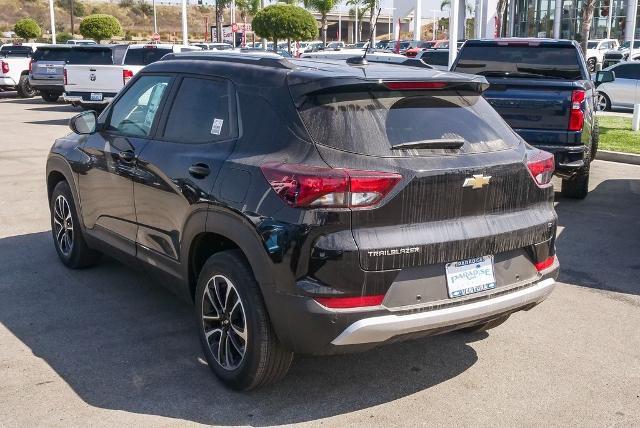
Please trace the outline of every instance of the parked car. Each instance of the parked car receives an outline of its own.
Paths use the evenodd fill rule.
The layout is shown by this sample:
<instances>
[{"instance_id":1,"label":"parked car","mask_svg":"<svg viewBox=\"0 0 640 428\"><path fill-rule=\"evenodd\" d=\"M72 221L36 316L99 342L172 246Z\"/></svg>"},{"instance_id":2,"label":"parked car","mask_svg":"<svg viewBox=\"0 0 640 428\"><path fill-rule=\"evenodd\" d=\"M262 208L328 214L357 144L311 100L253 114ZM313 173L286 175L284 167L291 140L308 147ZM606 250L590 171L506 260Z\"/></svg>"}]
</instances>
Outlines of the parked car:
<instances>
[{"instance_id":1,"label":"parked car","mask_svg":"<svg viewBox=\"0 0 640 428\"><path fill-rule=\"evenodd\" d=\"M0 89L5 90L16 90L19 97L28 98L35 96L37 92L29 83L28 75L32 54L43 44L37 43L25 43L23 44L6 44L0 47Z\"/></svg>"},{"instance_id":2,"label":"parked car","mask_svg":"<svg viewBox=\"0 0 640 428\"><path fill-rule=\"evenodd\" d=\"M414 58L418 56L419 53L427 49L429 49L433 47L437 42L435 41L423 41L413 47L410 47L404 51L404 55L408 57Z\"/></svg>"},{"instance_id":3,"label":"parked car","mask_svg":"<svg viewBox=\"0 0 640 428\"><path fill-rule=\"evenodd\" d=\"M73 45L79 45L83 46L94 45L98 44L93 40L91 39L71 39L66 42L66 44Z\"/></svg>"},{"instance_id":4,"label":"parked car","mask_svg":"<svg viewBox=\"0 0 640 428\"><path fill-rule=\"evenodd\" d=\"M589 40L587 43L587 51L585 56L589 72L594 72L596 69L596 64L602 64L603 62L605 52L619 48L619 42L615 39L602 39L600 40Z\"/></svg>"},{"instance_id":5,"label":"parked car","mask_svg":"<svg viewBox=\"0 0 640 428\"><path fill-rule=\"evenodd\" d=\"M144 45L129 45L126 49L122 62L111 58L110 53L113 49L108 47L99 54L96 54L96 61L83 64L69 64L65 66L65 91L63 98L66 102L88 108L102 109L106 106L133 76L148 64L159 60L165 55L175 52L195 50L202 50L195 46L186 47L181 45L159 44L146 44Z\"/></svg>"},{"instance_id":6,"label":"parked car","mask_svg":"<svg viewBox=\"0 0 640 428\"><path fill-rule=\"evenodd\" d=\"M578 42L565 40L508 38L491 40L467 40L460 51L452 67L453 71L485 76L491 85L483 95L514 130L528 143L538 148L555 153L556 173L562 179L562 195L574 198L585 198L588 193L590 164L597 150L599 133L595 111L596 87L589 74ZM602 73L600 81L613 80L613 72Z\"/></svg>"},{"instance_id":7,"label":"parked car","mask_svg":"<svg viewBox=\"0 0 640 428\"><path fill-rule=\"evenodd\" d=\"M220 43L214 42L210 43L208 42L205 42L201 43L194 43L190 45L193 46L198 47L204 50L229 50L234 49L232 45L228 43Z\"/></svg>"},{"instance_id":8,"label":"parked car","mask_svg":"<svg viewBox=\"0 0 640 428\"><path fill-rule=\"evenodd\" d=\"M434 68L440 70L447 71L449 62L449 49L427 49L420 52L416 58L416 59L420 59Z\"/></svg>"},{"instance_id":9,"label":"parked car","mask_svg":"<svg viewBox=\"0 0 640 428\"><path fill-rule=\"evenodd\" d=\"M42 46L35 51L31 59L31 63L28 78L30 86L39 92L43 99L48 102L56 102L64 91L64 75L63 71L65 64L69 63L71 52L74 46L65 44L63 45L50 45Z\"/></svg>"},{"instance_id":10,"label":"parked car","mask_svg":"<svg viewBox=\"0 0 640 428\"><path fill-rule=\"evenodd\" d=\"M340 49L345 48L346 44L344 42L340 41L332 41L334 42L329 42L326 47L326 49Z\"/></svg>"},{"instance_id":11,"label":"parked car","mask_svg":"<svg viewBox=\"0 0 640 428\"><path fill-rule=\"evenodd\" d=\"M603 63L602 67L607 68L613 65L624 61L631 60L635 61L640 60L640 40L634 40L634 53L630 59L631 48L631 41L625 41L618 49L614 50L607 51L604 55Z\"/></svg>"},{"instance_id":12,"label":"parked car","mask_svg":"<svg viewBox=\"0 0 640 428\"><path fill-rule=\"evenodd\" d=\"M555 254L556 216L553 205L553 156L528 145L511 130L480 94L488 84L483 77L439 72L427 69L371 63L364 69L335 61L285 59L272 54L229 54L209 52L172 54L140 71L99 117L92 111L83 112L69 122L73 133L56 141L47 160L46 176L55 248L63 264L71 268L90 267L104 252L145 267L152 276L192 303L204 354L210 369L229 387L245 390L275 382L285 375L295 353L316 355L360 351L382 344L460 329L475 331L496 327L516 311L532 309L551 293L559 266Z\"/></svg>"},{"instance_id":13,"label":"parked car","mask_svg":"<svg viewBox=\"0 0 640 428\"><path fill-rule=\"evenodd\" d=\"M640 104L640 62L633 61L629 61L613 65L605 70L615 73L615 81L604 83L598 87L597 109L602 111L614 108L633 109L635 104Z\"/></svg>"}]
</instances>

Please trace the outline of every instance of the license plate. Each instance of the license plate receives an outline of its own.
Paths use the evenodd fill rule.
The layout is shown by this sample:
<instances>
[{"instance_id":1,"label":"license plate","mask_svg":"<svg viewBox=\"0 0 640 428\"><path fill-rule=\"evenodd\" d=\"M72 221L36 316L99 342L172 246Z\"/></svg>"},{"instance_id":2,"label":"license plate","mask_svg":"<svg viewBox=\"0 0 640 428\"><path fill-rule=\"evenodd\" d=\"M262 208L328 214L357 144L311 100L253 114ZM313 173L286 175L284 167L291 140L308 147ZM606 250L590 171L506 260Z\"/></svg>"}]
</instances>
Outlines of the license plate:
<instances>
[{"instance_id":1,"label":"license plate","mask_svg":"<svg viewBox=\"0 0 640 428\"><path fill-rule=\"evenodd\" d=\"M46 73L49 74L54 74L56 73L56 69L54 68L46 68Z\"/></svg>"},{"instance_id":2,"label":"license plate","mask_svg":"<svg viewBox=\"0 0 640 428\"><path fill-rule=\"evenodd\" d=\"M101 93L91 93L90 96L90 100L93 101L102 101L103 99L103 94Z\"/></svg>"},{"instance_id":3,"label":"license plate","mask_svg":"<svg viewBox=\"0 0 640 428\"><path fill-rule=\"evenodd\" d=\"M448 293L450 298L456 298L492 289L496 287L493 265L493 255L484 256L450 263L445 265Z\"/></svg>"}]
</instances>

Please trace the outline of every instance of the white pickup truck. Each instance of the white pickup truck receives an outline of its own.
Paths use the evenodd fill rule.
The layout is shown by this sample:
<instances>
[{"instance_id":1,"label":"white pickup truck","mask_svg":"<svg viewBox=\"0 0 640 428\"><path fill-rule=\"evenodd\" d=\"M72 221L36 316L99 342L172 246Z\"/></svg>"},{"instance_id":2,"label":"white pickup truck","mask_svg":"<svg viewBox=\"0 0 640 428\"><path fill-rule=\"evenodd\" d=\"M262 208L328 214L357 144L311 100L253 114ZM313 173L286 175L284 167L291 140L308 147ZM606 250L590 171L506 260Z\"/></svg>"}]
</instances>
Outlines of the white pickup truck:
<instances>
[{"instance_id":1,"label":"white pickup truck","mask_svg":"<svg viewBox=\"0 0 640 428\"><path fill-rule=\"evenodd\" d=\"M64 70L65 81L63 99L69 103L82 106L83 108L102 109L110 102L134 75L147 65L160 59L165 55L170 53L193 50L201 50L201 48L193 46L184 46L165 44L149 44L145 45L129 45L119 61L116 53L113 60L105 60L91 62L87 64L66 64Z\"/></svg>"},{"instance_id":2,"label":"white pickup truck","mask_svg":"<svg viewBox=\"0 0 640 428\"><path fill-rule=\"evenodd\" d=\"M30 66L31 58L37 47L43 45L38 43L27 43L23 44L11 44L3 45L0 49L0 89L5 90L17 90L19 96L25 98L33 97L38 92L31 87L28 78Z\"/></svg>"}]
</instances>

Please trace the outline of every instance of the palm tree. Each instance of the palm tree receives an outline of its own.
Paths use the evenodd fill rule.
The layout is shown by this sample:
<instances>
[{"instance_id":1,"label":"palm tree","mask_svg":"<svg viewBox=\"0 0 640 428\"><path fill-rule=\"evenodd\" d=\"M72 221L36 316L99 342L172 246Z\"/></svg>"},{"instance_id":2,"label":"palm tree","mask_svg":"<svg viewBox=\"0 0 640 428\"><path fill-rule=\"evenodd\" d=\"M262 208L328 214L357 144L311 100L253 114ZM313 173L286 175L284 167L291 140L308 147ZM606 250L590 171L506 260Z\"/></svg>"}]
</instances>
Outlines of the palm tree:
<instances>
[{"instance_id":1,"label":"palm tree","mask_svg":"<svg viewBox=\"0 0 640 428\"><path fill-rule=\"evenodd\" d=\"M451 7L451 0L442 0L440 6L441 11L443 11L446 9L450 9ZM474 6L468 1L465 1L465 4L466 10L468 14L472 14L474 10Z\"/></svg>"},{"instance_id":2,"label":"palm tree","mask_svg":"<svg viewBox=\"0 0 640 428\"><path fill-rule=\"evenodd\" d=\"M596 0L584 0L582 13L581 32L581 38L580 43L584 54L586 55L587 47L587 42L589 38L595 6L596 4Z\"/></svg>"},{"instance_id":3,"label":"palm tree","mask_svg":"<svg viewBox=\"0 0 640 428\"><path fill-rule=\"evenodd\" d=\"M369 28L371 32L374 24L374 20L378 9L380 5L380 0L348 0L346 5L359 6L359 13L358 22L362 22L361 19L368 11L369 15ZM350 9L350 16L355 16L355 10L352 14Z\"/></svg>"},{"instance_id":4,"label":"palm tree","mask_svg":"<svg viewBox=\"0 0 640 428\"><path fill-rule=\"evenodd\" d=\"M303 0L304 7L315 11L321 14L321 29L322 41L326 46L327 40L327 17L328 13L332 10L337 3L337 0Z\"/></svg>"}]
</instances>

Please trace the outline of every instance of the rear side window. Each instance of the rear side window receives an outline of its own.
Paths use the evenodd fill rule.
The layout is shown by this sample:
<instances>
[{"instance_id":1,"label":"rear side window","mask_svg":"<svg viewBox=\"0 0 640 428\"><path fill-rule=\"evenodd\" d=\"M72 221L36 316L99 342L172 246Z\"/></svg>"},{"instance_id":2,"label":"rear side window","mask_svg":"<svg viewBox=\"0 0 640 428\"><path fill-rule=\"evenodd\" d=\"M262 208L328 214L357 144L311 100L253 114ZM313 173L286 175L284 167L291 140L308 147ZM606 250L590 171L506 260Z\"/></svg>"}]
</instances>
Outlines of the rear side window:
<instances>
[{"instance_id":1,"label":"rear side window","mask_svg":"<svg viewBox=\"0 0 640 428\"><path fill-rule=\"evenodd\" d=\"M132 49L128 49L124 59L124 65L130 65L145 66L160 60L163 56L167 54L172 53L172 49L149 47L143 47L145 48Z\"/></svg>"},{"instance_id":2,"label":"rear side window","mask_svg":"<svg viewBox=\"0 0 640 428\"><path fill-rule=\"evenodd\" d=\"M167 118L164 134L163 138L174 142L189 143L201 143L229 139L237 136L237 125L231 113L234 100L231 96L231 84L225 81L196 78L184 78L180 86Z\"/></svg>"},{"instance_id":3,"label":"rear side window","mask_svg":"<svg viewBox=\"0 0 640 428\"><path fill-rule=\"evenodd\" d=\"M458 61L454 71L458 72L488 76L518 77L531 78L547 78L573 80L582 79L582 69L577 51L574 46L548 46L540 45L536 46L522 45L492 45L490 46L466 46L460 51Z\"/></svg>"},{"instance_id":4,"label":"rear side window","mask_svg":"<svg viewBox=\"0 0 640 428\"><path fill-rule=\"evenodd\" d=\"M623 64L613 68L616 78L633 79L640 79L640 64Z\"/></svg>"},{"instance_id":5,"label":"rear side window","mask_svg":"<svg viewBox=\"0 0 640 428\"><path fill-rule=\"evenodd\" d=\"M449 56L448 51L443 51L439 52L425 52L421 58L428 64L435 65L448 66L448 58Z\"/></svg>"},{"instance_id":6,"label":"rear side window","mask_svg":"<svg viewBox=\"0 0 640 428\"><path fill-rule=\"evenodd\" d=\"M87 65L113 65L113 51L109 48L91 48L75 47L70 50L67 62L68 64Z\"/></svg>"},{"instance_id":7,"label":"rear side window","mask_svg":"<svg viewBox=\"0 0 640 428\"><path fill-rule=\"evenodd\" d=\"M489 147L510 145L518 141L515 134L484 98L477 93L447 90L443 91L410 93L393 91L379 91L310 95L300 108L300 115L312 137L317 143L350 152L378 156L398 156L402 154L392 149L393 145L431 140L456 140L463 139L466 143L463 151L485 151ZM414 150L420 154L426 150Z\"/></svg>"},{"instance_id":8,"label":"rear side window","mask_svg":"<svg viewBox=\"0 0 640 428\"><path fill-rule=\"evenodd\" d=\"M71 48L54 48L56 49L48 48L40 48L33 54L32 61L66 61L70 54Z\"/></svg>"},{"instance_id":9,"label":"rear side window","mask_svg":"<svg viewBox=\"0 0 640 428\"><path fill-rule=\"evenodd\" d=\"M11 45L8 46L3 46L0 50L0 56L9 57L29 57L33 53L33 49L29 46Z\"/></svg>"}]
</instances>

